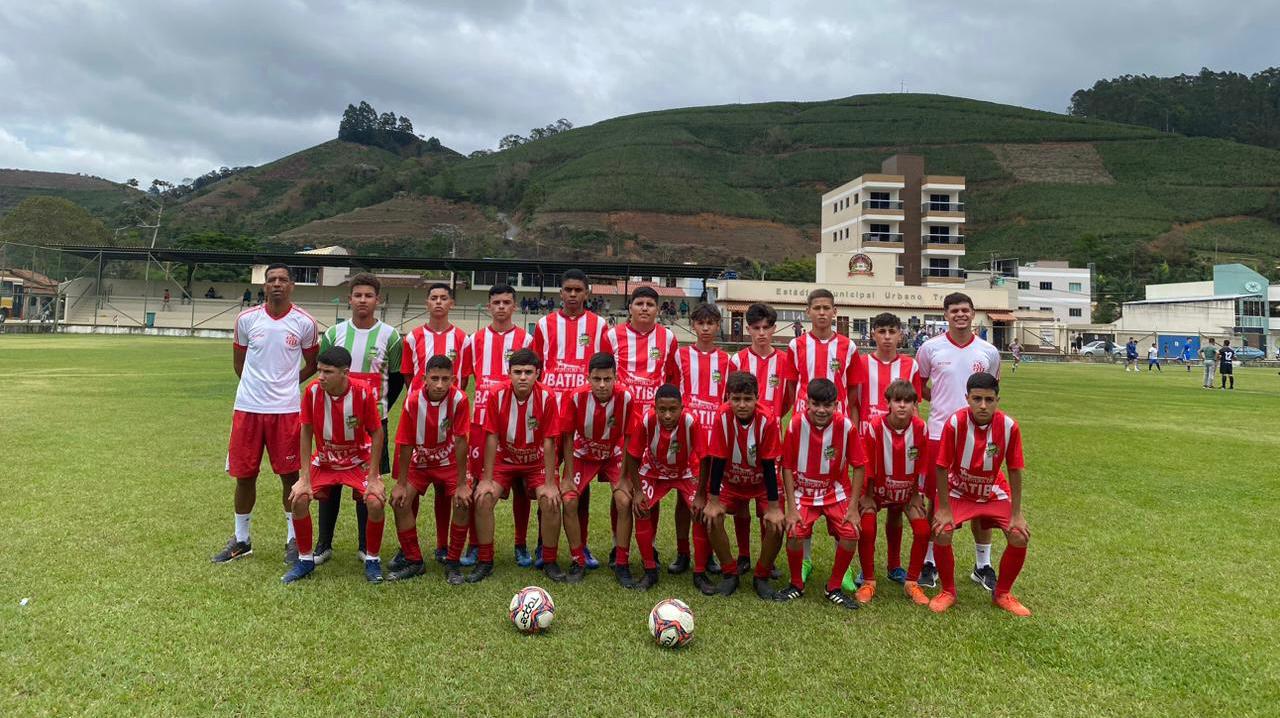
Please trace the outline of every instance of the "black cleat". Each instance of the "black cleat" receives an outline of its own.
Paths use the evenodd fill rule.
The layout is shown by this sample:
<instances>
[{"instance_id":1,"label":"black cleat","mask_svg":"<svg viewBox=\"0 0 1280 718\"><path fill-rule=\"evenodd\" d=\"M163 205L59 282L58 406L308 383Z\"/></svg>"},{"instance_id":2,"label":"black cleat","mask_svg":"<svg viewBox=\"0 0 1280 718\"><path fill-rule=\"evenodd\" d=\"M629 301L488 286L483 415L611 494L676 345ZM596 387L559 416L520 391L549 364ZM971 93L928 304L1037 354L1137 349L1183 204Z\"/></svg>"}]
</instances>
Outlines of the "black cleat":
<instances>
[{"instance_id":1,"label":"black cleat","mask_svg":"<svg viewBox=\"0 0 1280 718\"><path fill-rule=\"evenodd\" d=\"M447 548L437 548L434 554L434 558L436 562L442 565L447 565Z\"/></svg>"},{"instance_id":2,"label":"black cleat","mask_svg":"<svg viewBox=\"0 0 1280 718\"><path fill-rule=\"evenodd\" d=\"M738 588L740 584L740 577L736 574L724 575L719 584L718 591L721 596L731 596Z\"/></svg>"},{"instance_id":3,"label":"black cleat","mask_svg":"<svg viewBox=\"0 0 1280 718\"><path fill-rule=\"evenodd\" d=\"M399 569L392 570L388 565L388 572L386 578L389 581L400 581L410 579L425 574L425 563L421 561L415 562L410 562L406 561Z\"/></svg>"},{"instance_id":4,"label":"black cleat","mask_svg":"<svg viewBox=\"0 0 1280 718\"><path fill-rule=\"evenodd\" d=\"M494 569L493 562L477 562L471 572L467 575L465 579L467 583L477 583L484 580L492 574Z\"/></svg>"},{"instance_id":5,"label":"black cleat","mask_svg":"<svg viewBox=\"0 0 1280 718\"><path fill-rule=\"evenodd\" d=\"M616 568L616 562L617 546L611 548L608 559L608 567L612 569Z\"/></svg>"},{"instance_id":6,"label":"black cleat","mask_svg":"<svg viewBox=\"0 0 1280 718\"><path fill-rule=\"evenodd\" d=\"M549 580L562 583L567 581L567 575L557 562L545 562L543 568L544 573Z\"/></svg>"},{"instance_id":7,"label":"black cleat","mask_svg":"<svg viewBox=\"0 0 1280 718\"><path fill-rule=\"evenodd\" d=\"M754 588L757 595L761 600L771 601L775 600L777 593L767 579L756 577L753 581Z\"/></svg>"},{"instance_id":8,"label":"black cleat","mask_svg":"<svg viewBox=\"0 0 1280 718\"><path fill-rule=\"evenodd\" d=\"M936 588L938 584L938 572L934 563L926 562L922 567L919 578L917 582L921 588Z\"/></svg>"},{"instance_id":9,"label":"black cleat","mask_svg":"<svg viewBox=\"0 0 1280 718\"><path fill-rule=\"evenodd\" d=\"M685 554L678 554L671 564L667 568L667 572L672 575L679 575L689 570L691 564L689 555Z\"/></svg>"},{"instance_id":10,"label":"black cleat","mask_svg":"<svg viewBox=\"0 0 1280 718\"><path fill-rule=\"evenodd\" d=\"M718 595L719 591L718 586L712 583L705 573L695 573L693 576L693 584L703 595L710 596Z\"/></svg>"},{"instance_id":11,"label":"black cleat","mask_svg":"<svg viewBox=\"0 0 1280 718\"><path fill-rule=\"evenodd\" d=\"M994 593L997 582L997 575L995 569L990 565L980 568L975 565L970 577L973 582L980 585L989 593Z\"/></svg>"},{"instance_id":12,"label":"black cleat","mask_svg":"<svg viewBox=\"0 0 1280 718\"><path fill-rule=\"evenodd\" d=\"M750 557L746 556L739 556L737 559L737 573L741 576L750 574L752 571L752 567Z\"/></svg>"},{"instance_id":13,"label":"black cleat","mask_svg":"<svg viewBox=\"0 0 1280 718\"><path fill-rule=\"evenodd\" d=\"M635 588L635 582L633 578L628 565L614 565L613 571L620 586L628 589Z\"/></svg>"},{"instance_id":14,"label":"black cleat","mask_svg":"<svg viewBox=\"0 0 1280 718\"><path fill-rule=\"evenodd\" d=\"M228 541L225 547L211 558L212 563L225 563L249 556L253 553L252 547L250 542L238 542L233 535Z\"/></svg>"},{"instance_id":15,"label":"black cleat","mask_svg":"<svg viewBox=\"0 0 1280 718\"><path fill-rule=\"evenodd\" d=\"M659 583L659 572L657 568L652 569L646 569L643 577L638 581L633 583L632 588L642 591L646 591Z\"/></svg>"},{"instance_id":16,"label":"black cleat","mask_svg":"<svg viewBox=\"0 0 1280 718\"><path fill-rule=\"evenodd\" d=\"M586 574L586 567L576 562L571 563L569 570L566 573L566 579L568 583L578 583L582 582Z\"/></svg>"},{"instance_id":17,"label":"black cleat","mask_svg":"<svg viewBox=\"0 0 1280 718\"><path fill-rule=\"evenodd\" d=\"M403 552L404 551L399 549L387 566L387 570L390 572L395 572L405 567L409 562Z\"/></svg>"},{"instance_id":18,"label":"black cleat","mask_svg":"<svg viewBox=\"0 0 1280 718\"><path fill-rule=\"evenodd\" d=\"M855 610L860 607L858 602L843 592L840 587L826 592L825 596L828 601L838 606L851 610Z\"/></svg>"},{"instance_id":19,"label":"black cleat","mask_svg":"<svg viewBox=\"0 0 1280 718\"><path fill-rule=\"evenodd\" d=\"M774 580L781 578L781 573L776 564L770 568L769 579Z\"/></svg>"},{"instance_id":20,"label":"black cleat","mask_svg":"<svg viewBox=\"0 0 1280 718\"><path fill-rule=\"evenodd\" d=\"M447 584L455 586L460 585L466 582L466 578L462 574L461 569L458 563L454 562L446 565L446 570L445 575Z\"/></svg>"},{"instance_id":21,"label":"black cleat","mask_svg":"<svg viewBox=\"0 0 1280 718\"><path fill-rule=\"evenodd\" d=\"M775 593L774 600L778 602L791 602L803 598L804 593L803 589L798 588L789 583L785 588Z\"/></svg>"},{"instance_id":22,"label":"black cleat","mask_svg":"<svg viewBox=\"0 0 1280 718\"><path fill-rule=\"evenodd\" d=\"M712 554L707 561L706 572L710 574L719 575L721 572L721 567L716 556Z\"/></svg>"}]
</instances>

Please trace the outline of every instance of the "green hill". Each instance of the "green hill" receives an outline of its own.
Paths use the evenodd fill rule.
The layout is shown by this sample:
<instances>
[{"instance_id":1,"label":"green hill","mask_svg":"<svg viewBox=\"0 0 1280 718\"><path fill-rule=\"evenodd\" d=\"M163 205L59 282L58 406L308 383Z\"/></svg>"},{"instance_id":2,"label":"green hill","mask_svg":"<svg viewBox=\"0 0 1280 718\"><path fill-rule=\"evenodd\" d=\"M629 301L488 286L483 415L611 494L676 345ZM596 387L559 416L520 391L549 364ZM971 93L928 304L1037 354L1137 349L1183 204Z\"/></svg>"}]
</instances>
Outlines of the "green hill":
<instances>
[{"instance_id":1,"label":"green hill","mask_svg":"<svg viewBox=\"0 0 1280 718\"><path fill-rule=\"evenodd\" d=\"M9 169L0 169L0 215L3 215L29 197L36 196L53 196L69 200L100 216L108 214L117 209L121 203L138 196L138 190L103 179L86 175Z\"/></svg>"}]
</instances>

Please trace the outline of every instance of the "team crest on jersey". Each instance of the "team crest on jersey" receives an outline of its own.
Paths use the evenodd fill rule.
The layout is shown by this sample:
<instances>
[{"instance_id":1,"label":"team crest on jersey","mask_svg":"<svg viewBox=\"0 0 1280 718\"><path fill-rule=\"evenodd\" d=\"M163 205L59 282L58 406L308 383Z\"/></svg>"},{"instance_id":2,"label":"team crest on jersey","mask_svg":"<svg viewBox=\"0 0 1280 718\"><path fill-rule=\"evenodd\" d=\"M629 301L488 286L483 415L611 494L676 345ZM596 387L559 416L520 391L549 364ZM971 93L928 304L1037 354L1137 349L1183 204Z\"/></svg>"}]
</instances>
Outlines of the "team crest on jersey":
<instances>
[{"instance_id":1,"label":"team crest on jersey","mask_svg":"<svg viewBox=\"0 0 1280 718\"><path fill-rule=\"evenodd\" d=\"M503 353L503 358L504 362L509 362L510 357L514 354L514 350L505 350Z\"/></svg>"},{"instance_id":2,"label":"team crest on jersey","mask_svg":"<svg viewBox=\"0 0 1280 718\"><path fill-rule=\"evenodd\" d=\"M662 352L656 347L651 347L648 352L648 358L652 360L656 360L660 358Z\"/></svg>"},{"instance_id":3,"label":"team crest on jersey","mask_svg":"<svg viewBox=\"0 0 1280 718\"><path fill-rule=\"evenodd\" d=\"M749 461L753 463L755 462L757 454L757 446L754 444L749 444L747 447L747 452Z\"/></svg>"},{"instance_id":4,"label":"team crest on jersey","mask_svg":"<svg viewBox=\"0 0 1280 718\"><path fill-rule=\"evenodd\" d=\"M349 416L345 418L345 423L348 429L354 429L358 427L360 422L359 417L355 416Z\"/></svg>"},{"instance_id":5,"label":"team crest on jersey","mask_svg":"<svg viewBox=\"0 0 1280 718\"><path fill-rule=\"evenodd\" d=\"M836 455L836 451L834 446L828 446L823 448L823 455L824 459L829 460L833 460Z\"/></svg>"},{"instance_id":6,"label":"team crest on jersey","mask_svg":"<svg viewBox=\"0 0 1280 718\"><path fill-rule=\"evenodd\" d=\"M298 337L292 334L287 334L285 340L288 347L294 348L299 347L300 341Z\"/></svg>"},{"instance_id":7,"label":"team crest on jersey","mask_svg":"<svg viewBox=\"0 0 1280 718\"><path fill-rule=\"evenodd\" d=\"M447 433L449 431L451 424L451 418L447 416L442 418L440 423L443 430Z\"/></svg>"},{"instance_id":8,"label":"team crest on jersey","mask_svg":"<svg viewBox=\"0 0 1280 718\"><path fill-rule=\"evenodd\" d=\"M993 457L997 454L998 450L998 446L992 444L985 447L985 453L988 458Z\"/></svg>"},{"instance_id":9,"label":"team crest on jersey","mask_svg":"<svg viewBox=\"0 0 1280 718\"><path fill-rule=\"evenodd\" d=\"M840 363L838 359L832 358L829 362L829 368L831 372L838 372L840 368Z\"/></svg>"},{"instance_id":10,"label":"team crest on jersey","mask_svg":"<svg viewBox=\"0 0 1280 718\"><path fill-rule=\"evenodd\" d=\"M615 417L611 415L606 418L606 429L611 429L615 424Z\"/></svg>"},{"instance_id":11,"label":"team crest on jersey","mask_svg":"<svg viewBox=\"0 0 1280 718\"><path fill-rule=\"evenodd\" d=\"M457 350L452 349L447 350L445 355L452 361L456 361L458 354Z\"/></svg>"},{"instance_id":12,"label":"team crest on jersey","mask_svg":"<svg viewBox=\"0 0 1280 718\"><path fill-rule=\"evenodd\" d=\"M527 426L528 430L536 432L538 428L539 424L537 417L534 416L530 416L527 421Z\"/></svg>"},{"instance_id":13,"label":"team crest on jersey","mask_svg":"<svg viewBox=\"0 0 1280 718\"><path fill-rule=\"evenodd\" d=\"M775 374L771 374L767 380L767 384L770 388L774 388L780 385L780 381L779 377Z\"/></svg>"},{"instance_id":14,"label":"team crest on jersey","mask_svg":"<svg viewBox=\"0 0 1280 718\"><path fill-rule=\"evenodd\" d=\"M919 454L919 449L915 447L911 447L906 451L907 458L914 461L918 458Z\"/></svg>"},{"instance_id":15,"label":"team crest on jersey","mask_svg":"<svg viewBox=\"0 0 1280 718\"><path fill-rule=\"evenodd\" d=\"M585 347L590 343L590 337L585 334L580 334L577 339L577 345Z\"/></svg>"},{"instance_id":16,"label":"team crest on jersey","mask_svg":"<svg viewBox=\"0 0 1280 718\"><path fill-rule=\"evenodd\" d=\"M715 383L719 383L722 379L722 375L721 371L717 370L713 370L711 374L711 380Z\"/></svg>"},{"instance_id":17,"label":"team crest on jersey","mask_svg":"<svg viewBox=\"0 0 1280 718\"><path fill-rule=\"evenodd\" d=\"M680 444L678 439L673 438L670 444L670 451L677 454L680 453Z\"/></svg>"},{"instance_id":18,"label":"team crest on jersey","mask_svg":"<svg viewBox=\"0 0 1280 718\"><path fill-rule=\"evenodd\" d=\"M987 371L987 367L985 363L979 361L975 361L972 365L971 369L973 373L985 372Z\"/></svg>"}]
</instances>

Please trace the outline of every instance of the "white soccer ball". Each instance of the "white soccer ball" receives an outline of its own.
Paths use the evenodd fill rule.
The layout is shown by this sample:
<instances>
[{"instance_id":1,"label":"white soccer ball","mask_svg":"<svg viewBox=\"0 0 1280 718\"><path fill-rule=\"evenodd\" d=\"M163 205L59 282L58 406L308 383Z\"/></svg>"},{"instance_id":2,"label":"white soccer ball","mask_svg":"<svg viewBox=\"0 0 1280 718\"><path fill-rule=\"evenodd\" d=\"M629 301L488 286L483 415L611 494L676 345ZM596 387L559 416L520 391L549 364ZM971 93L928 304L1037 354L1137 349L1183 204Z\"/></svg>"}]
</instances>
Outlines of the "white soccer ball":
<instances>
[{"instance_id":1,"label":"white soccer ball","mask_svg":"<svg viewBox=\"0 0 1280 718\"><path fill-rule=\"evenodd\" d=\"M555 608L552 598L544 589L534 586L530 586L522 589L513 596L509 608L509 617L516 629L526 634L535 634L546 630L551 624L554 618Z\"/></svg>"},{"instance_id":2,"label":"white soccer ball","mask_svg":"<svg viewBox=\"0 0 1280 718\"><path fill-rule=\"evenodd\" d=\"M689 606L679 599L669 598L661 601L653 607L649 615L648 623L650 632L657 644L667 648L678 648L692 641L694 629L694 616Z\"/></svg>"}]
</instances>

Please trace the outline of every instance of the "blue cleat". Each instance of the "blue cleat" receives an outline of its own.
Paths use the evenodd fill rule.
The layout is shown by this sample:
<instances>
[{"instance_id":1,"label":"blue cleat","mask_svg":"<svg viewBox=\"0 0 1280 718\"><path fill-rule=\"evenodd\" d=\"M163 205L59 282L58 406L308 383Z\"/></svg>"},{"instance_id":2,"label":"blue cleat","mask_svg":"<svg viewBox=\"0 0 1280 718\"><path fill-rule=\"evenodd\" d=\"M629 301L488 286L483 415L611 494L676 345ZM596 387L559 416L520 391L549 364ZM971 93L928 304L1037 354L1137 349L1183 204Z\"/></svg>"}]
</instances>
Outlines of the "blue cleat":
<instances>
[{"instance_id":1,"label":"blue cleat","mask_svg":"<svg viewBox=\"0 0 1280 718\"><path fill-rule=\"evenodd\" d=\"M585 557L585 568L589 570L599 569L600 565L599 561L595 559L588 547L584 545L583 549Z\"/></svg>"},{"instance_id":2,"label":"blue cleat","mask_svg":"<svg viewBox=\"0 0 1280 718\"><path fill-rule=\"evenodd\" d=\"M899 584L904 584L906 580L907 574L906 569L899 567L888 572L888 578L892 581Z\"/></svg>"},{"instance_id":3,"label":"blue cleat","mask_svg":"<svg viewBox=\"0 0 1280 718\"><path fill-rule=\"evenodd\" d=\"M316 565L314 560L306 560L298 559L289 570L282 578L283 583L288 584L305 578L314 572Z\"/></svg>"},{"instance_id":4,"label":"blue cleat","mask_svg":"<svg viewBox=\"0 0 1280 718\"><path fill-rule=\"evenodd\" d=\"M478 548L474 546L470 546L463 554L459 561L459 565L468 567L473 566L477 563L478 552Z\"/></svg>"},{"instance_id":5,"label":"blue cleat","mask_svg":"<svg viewBox=\"0 0 1280 718\"><path fill-rule=\"evenodd\" d=\"M527 548L524 544L514 546L514 555L516 564L520 567L529 567L533 565L533 559L529 553Z\"/></svg>"},{"instance_id":6,"label":"blue cleat","mask_svg":"<svg viewBox=\"0 0 1280 718\"><path fill-rule=\"evenodd\" d=\"M544 567L544 562L542 556L542 546L540 542L535 548L534 559L532 564L533 568L540 570Z\"/></svg>"},{"instance_id":7,"label":"blue cleat","mask_svg":"<svg viewBox=\"0 0 1280 718\"><path fill-rule=\"evenodd\" d=\"M384 579L382 569L381 561L377 558L370 558L365 561L364 568L365 577L368 582L377 584L382 583Z\"/></svg>"}]
</instances>

